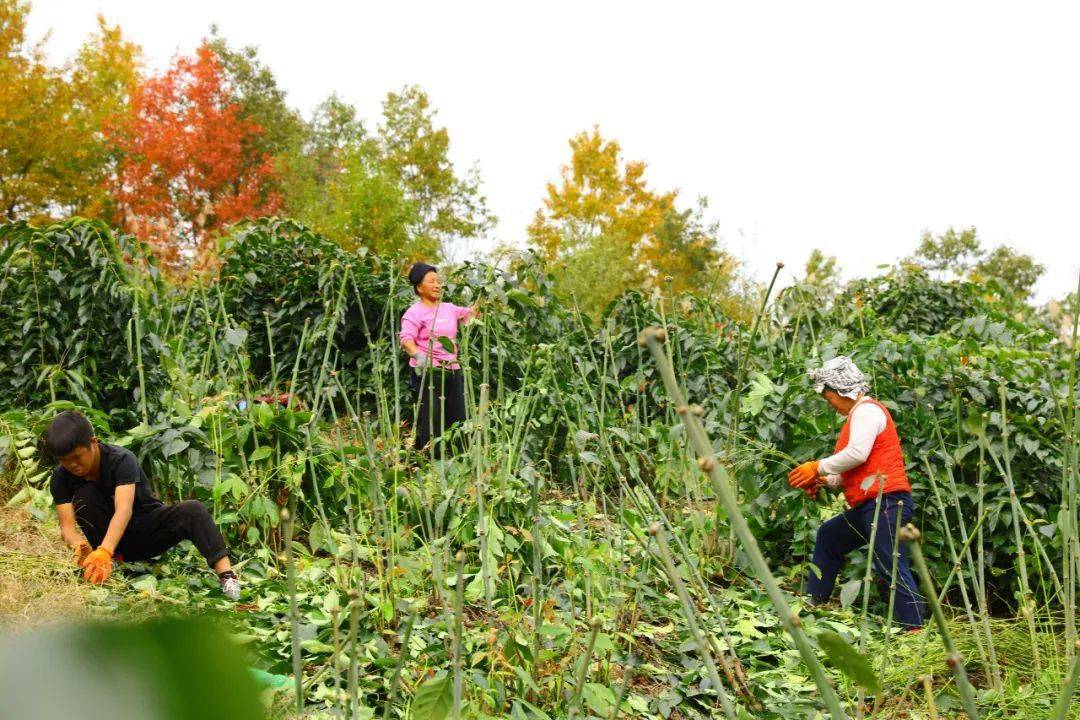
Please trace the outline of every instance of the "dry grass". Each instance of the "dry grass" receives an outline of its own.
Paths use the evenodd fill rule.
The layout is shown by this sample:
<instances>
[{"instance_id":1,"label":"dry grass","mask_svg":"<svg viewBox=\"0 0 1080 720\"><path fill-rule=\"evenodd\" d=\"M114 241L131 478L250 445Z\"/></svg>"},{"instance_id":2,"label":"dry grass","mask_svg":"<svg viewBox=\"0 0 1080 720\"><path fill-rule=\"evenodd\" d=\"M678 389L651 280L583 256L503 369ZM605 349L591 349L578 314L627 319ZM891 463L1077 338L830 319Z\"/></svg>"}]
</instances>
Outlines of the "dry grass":
<instances>
[{"instance_id":1,"label":"dry grass","mask_svg":"<svg viewBox=\"0 0 1080 720\"><path fill-rule=\"evenodd\" d=\"M90 588L80 583L68 549L61 540L54 521L39 522L23 509L0 507L0 630L20 629L57 621L87 618L91 610L86 597Z\"/></svg>"}]
</instances>

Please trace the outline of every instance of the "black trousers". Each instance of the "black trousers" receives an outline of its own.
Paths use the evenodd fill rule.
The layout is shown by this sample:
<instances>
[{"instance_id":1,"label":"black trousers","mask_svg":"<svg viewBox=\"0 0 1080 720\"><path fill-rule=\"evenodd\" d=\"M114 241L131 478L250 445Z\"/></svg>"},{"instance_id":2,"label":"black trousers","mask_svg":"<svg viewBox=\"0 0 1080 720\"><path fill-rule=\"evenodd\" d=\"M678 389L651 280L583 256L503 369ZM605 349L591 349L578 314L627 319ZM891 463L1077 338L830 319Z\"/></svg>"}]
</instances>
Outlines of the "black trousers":
<instances>
[{"instance_id":1,"label":"black trousers","mask_svg":"<svg viewBox=\"0 0 1080 720\"><path fill-rule=\"evenodd\" d=\"M455 370L439 368L429 369L422 373L410 367L410 383L419 400L419 407L416 419L416 447L422 449L433 439L439 439L453 424L464 421L466 417L463 376L461 370Z\"/></svg>"},{"instance_id":2,"label":"black trousers","mask_svg":"<svg viewBox=\"0 0 1080 720\"><path fill-rule=\"evenodd\" d=\"M190 540L211 566L228 555L223 536L205 506L199 501L190 500L171 505L164 505L134 513L115 551L126 560L148 560L157 557L184 540ZM97 547L103 540L114 511L114 502L92 483L85 483L75 490L73 504L77 523L91 545Z\"/></svg>"}]
</instances>

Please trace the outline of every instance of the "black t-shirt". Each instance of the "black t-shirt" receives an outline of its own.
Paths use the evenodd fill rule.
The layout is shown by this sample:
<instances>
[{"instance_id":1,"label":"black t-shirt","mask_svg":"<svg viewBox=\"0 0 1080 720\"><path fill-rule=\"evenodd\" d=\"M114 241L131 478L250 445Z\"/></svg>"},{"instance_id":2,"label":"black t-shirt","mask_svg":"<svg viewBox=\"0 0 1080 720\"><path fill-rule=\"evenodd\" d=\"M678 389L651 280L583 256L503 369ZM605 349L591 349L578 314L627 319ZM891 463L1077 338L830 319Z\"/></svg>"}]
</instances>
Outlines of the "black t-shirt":
<instances>
[{"instance_id":1,"label":"black t-shirt","mask_svg":"<svg viewBox=\"0 0 1080 720\"><path fill-rule=\"evenodd\" d=\"M148 479L133 453L122 447L100 443L100 468L97 480L93 481L108 498L114 499L115 489L118 485L134 484L136 488L133 506L133 513L150 510L163 504L152 495ZM75 490L82 485L91 481L75 476L61 466L57 466L54 470L51 482L51 494L56 505L71 503Z\"/></svg>"}]
</instances>

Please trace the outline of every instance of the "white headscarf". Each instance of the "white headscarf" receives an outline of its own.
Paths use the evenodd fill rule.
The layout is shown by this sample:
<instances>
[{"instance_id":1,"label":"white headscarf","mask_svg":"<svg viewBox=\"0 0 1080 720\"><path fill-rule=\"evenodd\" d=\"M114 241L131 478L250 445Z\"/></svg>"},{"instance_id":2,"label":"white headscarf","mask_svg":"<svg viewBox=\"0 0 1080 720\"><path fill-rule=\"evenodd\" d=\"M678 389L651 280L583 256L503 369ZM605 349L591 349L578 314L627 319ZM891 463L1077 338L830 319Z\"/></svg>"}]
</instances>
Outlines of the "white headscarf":
<instances>
[{"instance_id":1,"label":"white headscarf","mask_svg":"<svg viewBox=\"0 0 1080 720\"><path fill-rule=\"evenodd\" d=\"M821 368L811 371L809 375L815 392L820 394L826 387L835 391L842 396L852 399L857 399L859 395L867 393L870 389L864 375L850 358L846 356L837 356L824 364Z\"/></svg>"}]
</instances>

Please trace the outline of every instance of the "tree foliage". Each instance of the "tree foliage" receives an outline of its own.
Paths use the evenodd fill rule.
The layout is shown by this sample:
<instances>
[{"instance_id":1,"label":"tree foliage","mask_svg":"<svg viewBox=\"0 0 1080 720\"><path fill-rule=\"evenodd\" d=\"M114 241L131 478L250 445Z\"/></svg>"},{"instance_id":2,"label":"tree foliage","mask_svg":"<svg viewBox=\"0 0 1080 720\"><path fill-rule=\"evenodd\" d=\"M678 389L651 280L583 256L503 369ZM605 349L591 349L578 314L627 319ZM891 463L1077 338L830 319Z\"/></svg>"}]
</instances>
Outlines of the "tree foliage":
<instances>
[{"instance_id":1,"label":"tree foliage","mask_svg":"<svg viewBox=\"0 0 1080 720\"><path fill-rule=\"evenodd\" d=\"M1030 298L1035 284L1045 271L1045 267L1035 261L1031 256L1017 251L1005 245L999 245L989 252L985 251L974 227L970 227L958 232L952 227L937 237L925 232L915 254L916 263L929 270L947 273L989 286L992 291L1001 291L1010 298L1022 302Z\"/></svg>"},{"instance_id":2,"label":"tree foliage","mask_svg":"<svg viewBox=\"0 0 1080 720\"><path fill-rule=\"evenodd\" d=\"M486 206L486 199L481 192L478 172L474 169L460 176L449 158L450 137L447 129L436 125L436 113L426 93L417 86L406 86L399 91L389 93L384 101L378 141L379 165L401 184L406 199L415 209L415 221L410 229L418 250L424 249L426 255L445 254L456 241L480 237L494 226L495 218Z\"/></svg>"},{"instance_id":3,"label":"tree foliage","mask_svg":"<svg viewBox=\"0 0 1080 720\"><path fill-rule=\"evenodd\" d=\"M562 292L575 296L584 308L596 312L629 287L659 288L669 279L675 292L714 287L726 290L734 283L736 263L719 248L715 227L704 222L702 201L695 209L679 210L676 206L676 191L656 192L647 186L643 161L624 161L618 142L604 139L595 127L591 133L581 133L570 140L571 162L562 168L559 184L548 184L543 208L537 211L528 231L530 244L549 262L556 266Z\"/></svg>"},{"instance_id":4,"label":"tree foliage","mask_svg":"<svg viewBox=\"0 0 1080 720\"><path fill-rule=\"evenodd\" d=\"M258 146L264 129L243 115L240 105L234 100L220 59L209 44L203 43L192 57L178 57L164 74L144 79L133 91L127 116L119 119L111 133L123 155L114 186L119 218L130 231L151 244L164 267L176 271L195 261L205 262L211 259L215 238L223 229L239 220L274 212L281 200L273 188L273 159Z\"/></svg>"},{"instance_id":5,"label":"tree foliage","mask_svg":"<svg viewBox=\"0 0 1080 720\"><path fill-rule=\"evenodd\" d=\"M29 4L15 0L1 0L0 5L0 149L0 212L8 220L23 218L45 221L50 217L72 213L100 214L107 203L104 182L116 163L116 151L102 131L106 117L124 108L129 86L135 79L139 65L139 49L123 37L118 27L109 25L99 16L97 32L89 38L69 65L51 66L45 60L42 45L26 39L26 22Z\"/></svg>"}]
</instances>

